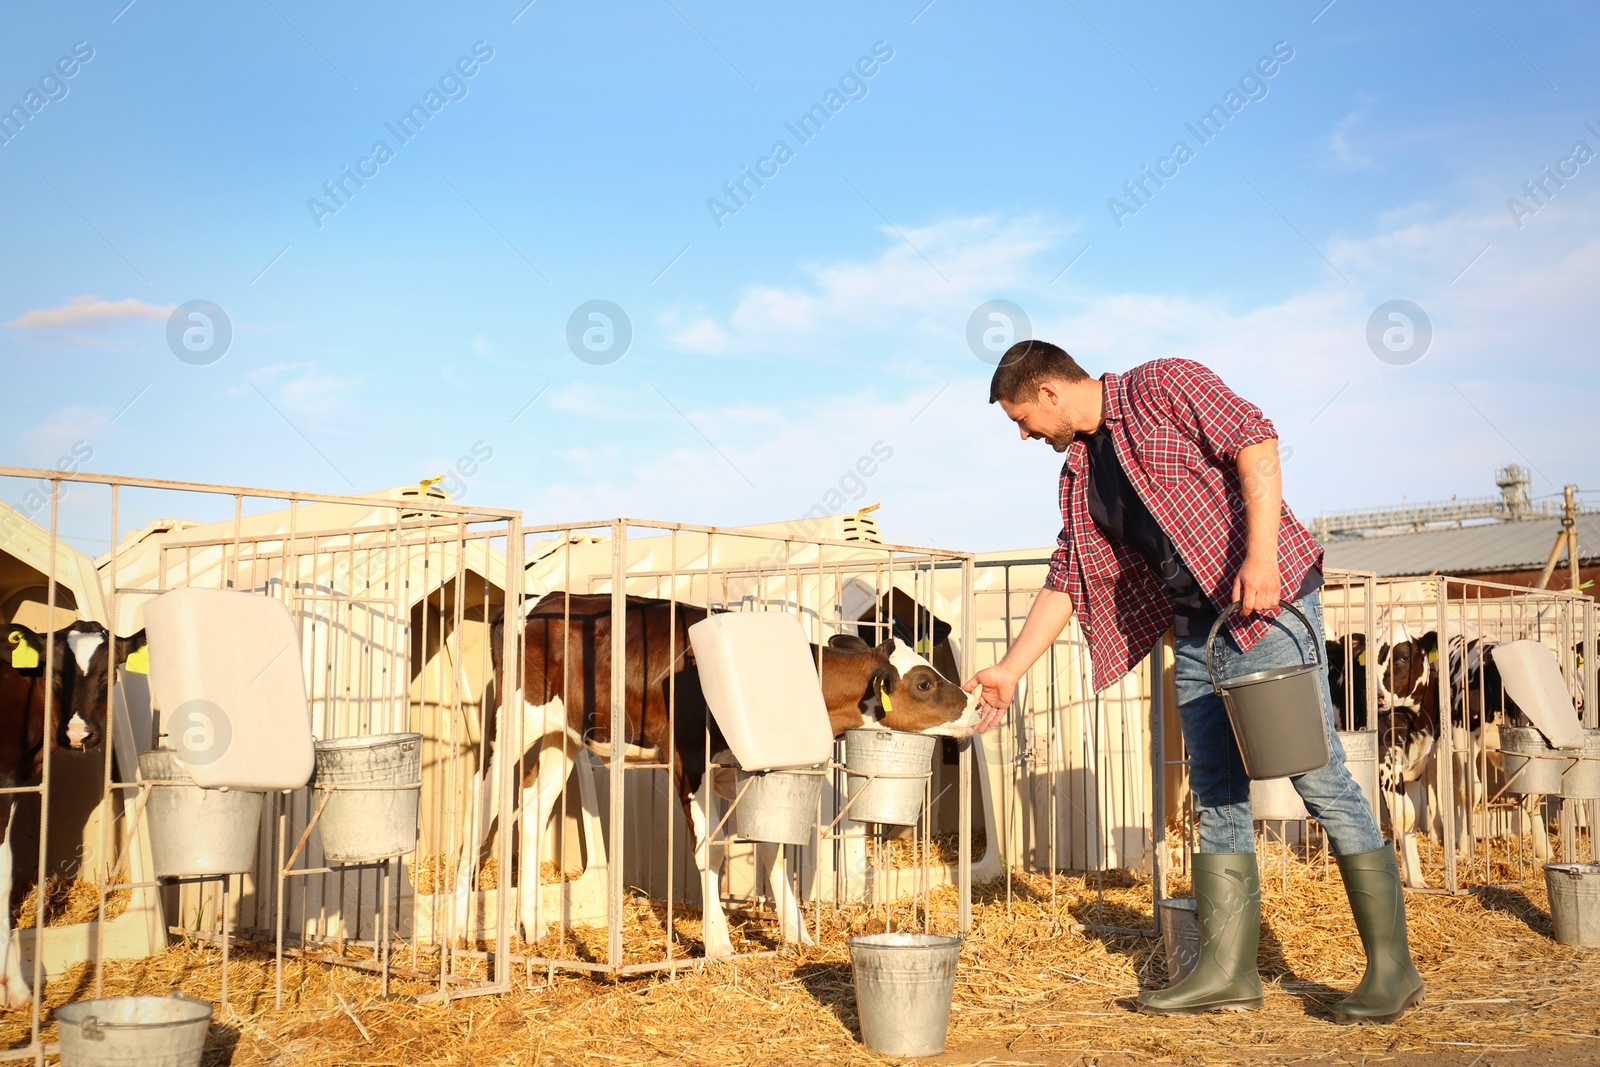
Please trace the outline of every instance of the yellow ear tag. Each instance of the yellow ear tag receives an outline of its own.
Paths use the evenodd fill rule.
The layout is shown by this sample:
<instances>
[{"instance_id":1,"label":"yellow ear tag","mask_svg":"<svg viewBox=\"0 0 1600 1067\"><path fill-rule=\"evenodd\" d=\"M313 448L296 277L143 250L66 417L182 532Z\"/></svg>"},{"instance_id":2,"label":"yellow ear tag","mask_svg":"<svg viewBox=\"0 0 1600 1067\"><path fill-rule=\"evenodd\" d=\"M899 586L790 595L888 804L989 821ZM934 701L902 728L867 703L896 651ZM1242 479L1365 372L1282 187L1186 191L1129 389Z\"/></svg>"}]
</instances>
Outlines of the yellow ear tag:
<instances>
[{"instance_id":1,"label":"yellow ear tag","mask_svg":"<svg viewBox=\"0 0 1600 1067\"><path fill-rule=\"evenodd\" d=\"M41 665L39 653L18 631L12 631L9 636L9 641L14 647L11 660L13 668L21 670L37 668Z\"/></svg>"},{"instance_id":2,"label":"yellow ear tag","mask_svg":"<svg viewBox=\"0 0 1600 1067\"><path fill-rule=\"evenodd\" d=\"M880 698L880 702L885 715L892 714L892 702L888 692L880 688L879 694Z\"/></svg>"},{"instance_id":3,"label":"yellow ear tag","mask_svg":"<svg viewBox=\"0 0 1600 1067\"><path fill-rule=\"evenodd\" d=\"M144 645L128 656L122 668L129 673L149 674L149 645Z\"/></svg>"},{"instance_id":4,"label":"yellow ear tag","mask_svg":"<svg viewBox=\"0 0 1600 1067\"><path fill-rule=\"evenodd\" d=\"M1436 663L1438 659L1438 654L1437 650L1432 650L1427 654L1427 659L1430 664Z\"/></svg>"},{"instance_id":5,"label":"yellow ear tag","mask_svg":"<svg viewBox=\"0 0 1600 1067\"><path fill-rule=\"evenodd\" d=\"M925 636L916 643L915 650L922 655L931 655L931 638Z\"/></svg>"},{"instance_id":6,"label":"yellow ear tag","mask_svg":"<svg viewBox=\"0 0 1600 1067\"><path fill-rule=\"evenodd\" d=\"M1358 655L1356 661L1358 665L1365 667L1367 663L1366 653L1364 651Z\"/></svg>"}]
</instances>

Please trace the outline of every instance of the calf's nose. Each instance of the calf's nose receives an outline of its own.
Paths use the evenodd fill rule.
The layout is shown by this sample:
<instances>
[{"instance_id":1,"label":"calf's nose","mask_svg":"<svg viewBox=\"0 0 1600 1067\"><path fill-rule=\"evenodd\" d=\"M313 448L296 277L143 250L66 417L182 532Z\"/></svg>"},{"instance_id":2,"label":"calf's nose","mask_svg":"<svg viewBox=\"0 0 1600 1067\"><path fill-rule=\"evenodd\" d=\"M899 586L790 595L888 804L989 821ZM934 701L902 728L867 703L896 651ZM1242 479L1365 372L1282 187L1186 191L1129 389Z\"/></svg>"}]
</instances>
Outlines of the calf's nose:
<instances>
[{"instance_id":1,"label":"calf's nose","mask_svg":"<svg viewBox=\"0 0 1600 1067\"><path fill-rule=\"evenodd\" d=\"M81 748L85 747L84 741L91 735L88 723L75 713L67 724L66 736L72 748Z\"/></svg>"}]
</instances>

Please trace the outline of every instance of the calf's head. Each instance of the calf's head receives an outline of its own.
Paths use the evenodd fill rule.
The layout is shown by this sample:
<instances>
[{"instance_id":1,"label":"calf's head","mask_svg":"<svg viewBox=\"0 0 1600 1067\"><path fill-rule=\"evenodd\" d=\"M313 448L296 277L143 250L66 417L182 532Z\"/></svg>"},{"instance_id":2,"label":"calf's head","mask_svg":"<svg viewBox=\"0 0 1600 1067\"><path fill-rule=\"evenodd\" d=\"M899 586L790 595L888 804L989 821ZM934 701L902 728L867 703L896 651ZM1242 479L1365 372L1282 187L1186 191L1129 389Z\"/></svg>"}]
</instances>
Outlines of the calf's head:
<instances>
[{"instance_id":1,"label":"calf's head","mask_svg":"<svg viewBox=\"0 0 1600 1067\"><path fill-rule=\"evenodd\" d=\"M1430 652L1437 648L1436 636L1430 633L1421 639L1400 641L1391 646L1381 646L1379 655L1378 696L1380 710L1402 706L1418 706L1425 688L1430 679L1431 667Z\"/></svg>"},{"instance_id":2,"label":"calf's head","mask_svg":"<svg viewBox=\"0 0 1600 1067\"><path fill-rule=\"evenodd\" d=\"M105 627L96 622L80 620L50 635L41 635L14 623L6 628L8 647L2 652L16 663L15 649L25 646L37 655L37 666L21 672L41 676L52 657L46 646L53 643L52 711L55 727L52 747L84 749L96 747L105 736L108 673L113 662L119 664L145 643L143 631L133 637L112 639Z\"/></svg>"},{"instance_id":3,"label":"calf's head","mask_svg":"<svg viewBox=\"0 0 1600 1067\"><path fill-rule=\"evenodd\" d=\"M869 700L874 696L879 716L875 725L889 729L957 738L969 737L981 716L978 693L969 694L937 672L923 657L901 642L890 638L875 650L886 662L873 675Z\"/></svg>"}]
</instances>

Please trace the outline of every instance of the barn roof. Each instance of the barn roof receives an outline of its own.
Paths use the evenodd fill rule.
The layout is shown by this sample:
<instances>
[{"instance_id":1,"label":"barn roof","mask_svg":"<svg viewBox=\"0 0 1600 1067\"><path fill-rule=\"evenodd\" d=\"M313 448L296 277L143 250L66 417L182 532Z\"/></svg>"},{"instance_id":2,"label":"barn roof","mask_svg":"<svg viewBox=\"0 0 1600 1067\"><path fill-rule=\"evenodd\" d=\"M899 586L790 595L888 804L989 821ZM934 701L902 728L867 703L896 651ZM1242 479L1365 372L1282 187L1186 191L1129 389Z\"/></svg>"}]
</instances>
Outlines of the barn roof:
<instances>
[{"instance_id":1,"label":"barn roof","mask_svg":"<svg viewBox=\"0 0 1600 1067\"><path fill-rule=\"evenodd\" d=\"M1414 575L1436 572L1454 574L1519 570L1543 567L1561 526L1560 518L1503 522L1361 538L1333 539L1325 544L1327 566L1373 572L1381 576ZM1579 556L1583 561L1600 557L1600 512L1578 515Z\"/></svg>"}]
</instances>

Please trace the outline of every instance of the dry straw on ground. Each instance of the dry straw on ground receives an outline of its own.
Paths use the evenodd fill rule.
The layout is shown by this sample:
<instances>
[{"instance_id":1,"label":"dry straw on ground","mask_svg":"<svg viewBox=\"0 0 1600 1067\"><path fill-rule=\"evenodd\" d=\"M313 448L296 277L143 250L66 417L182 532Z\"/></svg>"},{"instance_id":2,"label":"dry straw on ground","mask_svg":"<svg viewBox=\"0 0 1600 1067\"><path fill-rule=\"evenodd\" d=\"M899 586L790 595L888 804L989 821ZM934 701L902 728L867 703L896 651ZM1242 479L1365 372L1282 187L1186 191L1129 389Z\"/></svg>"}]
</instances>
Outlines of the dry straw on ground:
<instances>
[{"instance_id":1,"label":"dry straw on ground","mask_svg":"<svg viewBox=\"0 0 1600 1067\"><path fill-rule=\"evenodd\" d=\"M1131 935L1097 934L1074 926L1100 917L1120 927L1150 927L1149 887L1136 877L1056 879L1017 874L1008 896L1003 882L976 890L975 926L962 951L946 1062L1061 1064L1138 1060L1204 1064L1284 1062L1340 1053L1352 1062L1411 1061L1420 1053L1556 1048L1600 1036L1600 957L1551 941L1542 879L1459 897L1419 894L1408 897L1414 949L1428 984L1429 1002L1391 1026L1350 1028L1328 1022L1328 1005L1358 980L1363 960L1338 878L1322 862L1292 862L1280 880L1273 856L1266 881L1261 962L1268 988L1266 1008L1251 1014L1162 1019L1132 1014L1132 993L1165 980L1159 942ZM561 974L546 988L543 971L519 978L513 995L457 1001L452 1007L419 1006L402 997L430 987L414 982L395 982L396 998L381 1000L373 975L294 960L286 965L286 1009L274 1010L271 958L237 953L230 974L231 1011L217 1013L207 1064L272 1065L685 1063L724 1067L740 1064L886 1064L859 1044L845 937L883 926L882 912L824 917L817 947L695 970L679 976L613 980ZM216 949L181 944L152 959L107 965L107 993L163 993L174 987L215 1001L220 973ZM629 945L661 945L661 907L637 901L629 907ZM771 917L733 914L740 948L773 948ZM48 1006L92 993L92 973L80 967L49 984ZM954 891L934 893L934 928L953 928ZM3 1044L26 1042L26 1012L4 1015ZM678 922L679 950L698 954L698 920L686 916ZM578 934L584 952L603 950L603 930Z\"/></svg>"},{"instance_id":2,"label":"dry straw on ground","mask_svg":"<svg viewBox=\"0 0 1600 1067\"><path fill-rule=\"evenodd\" d=\"M99 884L52 875L45 881L45 925L49 927L69 926L96 921L99 916ZM40 893L36 882L12 914L12 928L18 929L36 926ZM115 919L126 911L132 894L129 889L118 889L108 894L106 919Z\"/></svg>"}]
</instances>

